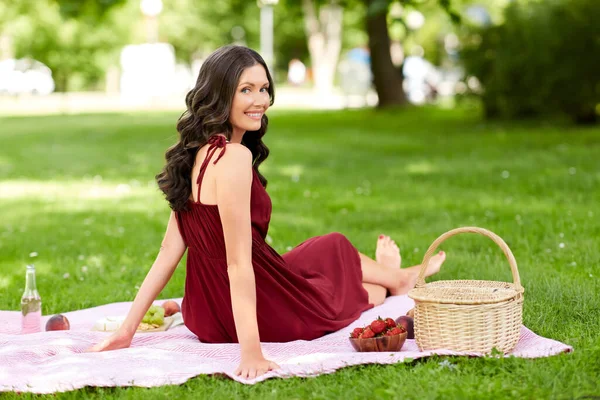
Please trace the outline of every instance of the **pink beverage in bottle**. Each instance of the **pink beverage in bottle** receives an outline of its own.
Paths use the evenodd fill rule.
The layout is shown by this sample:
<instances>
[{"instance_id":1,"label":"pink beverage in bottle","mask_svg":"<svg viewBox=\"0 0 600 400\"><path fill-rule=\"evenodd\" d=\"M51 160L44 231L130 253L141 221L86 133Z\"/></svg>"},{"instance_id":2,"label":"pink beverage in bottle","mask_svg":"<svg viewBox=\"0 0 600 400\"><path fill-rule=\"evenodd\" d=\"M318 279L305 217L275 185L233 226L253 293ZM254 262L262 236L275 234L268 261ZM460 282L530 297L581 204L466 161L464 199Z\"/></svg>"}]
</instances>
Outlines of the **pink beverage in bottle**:
<instances>
[{"instance_id":1,"label":"pink beverage in bottle","mask_svg":"<svg viewBox=\"0 0 600 400\"><path fill-rule=\"evenodd\" d=\"M41 299L36 287L35 268L33 265L27 265L26 272L26 286L21 301L22 320L21 325L21 333L24 334L39 332L41 331Z\"/></svg>"}]
</instances>

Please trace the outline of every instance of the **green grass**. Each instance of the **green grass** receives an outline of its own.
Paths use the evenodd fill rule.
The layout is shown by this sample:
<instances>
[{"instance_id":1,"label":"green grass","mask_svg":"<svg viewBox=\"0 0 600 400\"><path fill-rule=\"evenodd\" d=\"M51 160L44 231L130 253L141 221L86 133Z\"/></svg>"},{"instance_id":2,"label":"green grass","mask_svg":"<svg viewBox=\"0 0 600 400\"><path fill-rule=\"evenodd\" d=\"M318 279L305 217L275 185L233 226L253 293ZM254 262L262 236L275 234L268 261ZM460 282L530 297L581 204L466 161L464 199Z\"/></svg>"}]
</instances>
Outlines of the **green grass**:
<instances>
[{"instance_id":1,"label":"green grass","mask_svg":"<svg viewBox=\"0 0 600 400\"><path fill-rule=\"evenodd\" d=\"M575 128L555 123L487 123L470 110L413 109L408 111L282 112L272 112L269 132L265 139L272 152L263 168L274 209L268 238L280 253L308 238L332 231L342 231L362 252L373 255L377 234L388 233L401 245L404 266L419 263L429 244L440 234L458 226L473 225L493 230L507 241L517 260L525 292L524 323L538 334L574 345L574 353L542 359L482 359L450 358L455 369L440 367L440 357L400 365L351 367L313 379L270 380L250 387L220 378L201 376L182 385L148 389L140 388L83 389L57 397L150 398L369 398L575 398L586 395L600 395L600 320L600 244L600 128ZM175 141L176 115L157 113L0 118L0 309L18 310L26 263L35 262L45 315L115 302L132 300L159 248L169 210L152 179L162 166L165 149ZM438 279L511 279L509 267L500 250L488 239L474 235L461 235L442 245L449 257ZM180 267L159 298L182 297L185 269ZM28 398L9 394L6 398Z\"/></svg>"}]
</instances>

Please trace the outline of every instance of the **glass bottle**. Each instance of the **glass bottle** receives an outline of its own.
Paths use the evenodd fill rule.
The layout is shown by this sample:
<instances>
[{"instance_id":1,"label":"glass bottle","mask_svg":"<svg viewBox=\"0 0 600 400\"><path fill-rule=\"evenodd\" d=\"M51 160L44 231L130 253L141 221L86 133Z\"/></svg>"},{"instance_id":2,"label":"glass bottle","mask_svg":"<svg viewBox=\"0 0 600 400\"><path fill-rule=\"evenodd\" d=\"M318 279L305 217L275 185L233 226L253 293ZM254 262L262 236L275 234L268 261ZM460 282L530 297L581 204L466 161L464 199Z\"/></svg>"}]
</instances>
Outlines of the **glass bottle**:
<instances>
[{"instance_id":1,"label":"glass bottle","mask_svg":"<svg viewBox=\"0 0 600 400\"><path fill-rule=\"evenodd\" d=\"M35 269L34 265L27 265L26 270L26 286L21 301L22 320L21 325L21 333L23 334L39 332L41 331L41 298L36 288Z\"/></svg>"}]
</instances>

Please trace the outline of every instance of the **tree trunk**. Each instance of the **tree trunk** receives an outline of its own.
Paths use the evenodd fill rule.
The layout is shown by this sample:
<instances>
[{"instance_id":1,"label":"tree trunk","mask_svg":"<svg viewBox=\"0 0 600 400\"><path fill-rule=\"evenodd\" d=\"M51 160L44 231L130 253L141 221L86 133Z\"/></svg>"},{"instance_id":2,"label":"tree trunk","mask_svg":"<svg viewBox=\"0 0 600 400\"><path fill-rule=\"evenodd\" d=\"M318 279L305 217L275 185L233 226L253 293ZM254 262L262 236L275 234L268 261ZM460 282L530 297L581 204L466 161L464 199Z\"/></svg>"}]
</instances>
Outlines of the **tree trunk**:
<instances>
[{"instance_id":1,"label":"tree trunk","mask_svg":"<svg viewBox=\"0 0 600 400\"><path fill-rule=\"evenodd\" d=\"M69 88L69 72L65 70L61 69L57 71L54 71L53 76L55 83L55 92L67 92Z\"/></svg>"},{"instance_id":2,"label":"tree trunk","mask_svg":"<svg viewBox=\"0 0 600 400\"><path fill-rule=\"evenodd\" d=\"M308 40L308 47L310 55L316 92L324 94L329 94L332 92L335 74L341 48L342 40L342 25L343 9L332 0L330 4L321 6L319 10L319 15L318 19L314 0L302 0L302 6L304 14L305 30Z\"/></svg>"},{"instance_id":3,"label":"tree trunk","mask_svg":"<svg viewBox=\"0 0 600 400\"><path fill-rule=\"evenodd\" d=\"M366 22L368 37L368 42L371 59L371 67L375 88L379 98L378 107L384 107L400 105L405 105L407 101L403 88L403 78L401 72L392 63L390 51L390 41L387 24L386 11L384 11L373 15L367 12ZM367 7L377 0L366 0Z\"/></svg>"}]
</instances>

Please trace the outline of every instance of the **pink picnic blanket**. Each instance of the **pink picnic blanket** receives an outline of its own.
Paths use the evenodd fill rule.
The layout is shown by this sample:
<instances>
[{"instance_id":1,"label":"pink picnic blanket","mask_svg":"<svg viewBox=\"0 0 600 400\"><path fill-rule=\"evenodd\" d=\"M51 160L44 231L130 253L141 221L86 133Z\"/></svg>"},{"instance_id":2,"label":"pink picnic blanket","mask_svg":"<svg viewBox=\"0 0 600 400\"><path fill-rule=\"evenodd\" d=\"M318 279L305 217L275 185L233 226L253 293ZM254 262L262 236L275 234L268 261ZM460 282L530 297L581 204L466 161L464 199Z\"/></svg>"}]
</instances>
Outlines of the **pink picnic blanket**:
<instances>
[{"instance_id":1,"label":"pink picnic blanket","mask_svg":"<svg viewBox=\"0 0 600 400\"><path fill-rule=\"evenodd\" d=\"M280 365L281 369L252 380L244 380L233 375L240 360L238 344L203 344L182 324L164 332L136 334L130 348L100 353L84 353L86 349L99 342L111 333L90 331L96 320L108 316L126 315L130 307L130 302L115 303L88 309L64 313L71 323L71 330L20 335L20 312L0 310L0 391L14 391L40 393L48 393L73 390L87 386L133 386L148 387L182 383L200 374L224 374L239 382L252 384L271 378L310 377L333 372L342 367L368 363L391 364L433 355L458 355L481 356L474 353L460 353L446 350L420 351L414 340L407 340L400 352L382 353L359 353L354 350L348 340L349 334L354 327L366 325L378 316L395 318L406 313L414 304L406 295L387 298L384 304L367 311L354 323L344 329L312 341L297 341L286 343L263 343L263 351L266 357ZM523 326L518 344L510 355L528 358L544 357L572 351L572 347L554 340L542 338ZM43 327L48 317L43 317Z\"/></svg>"}]
</instances>

